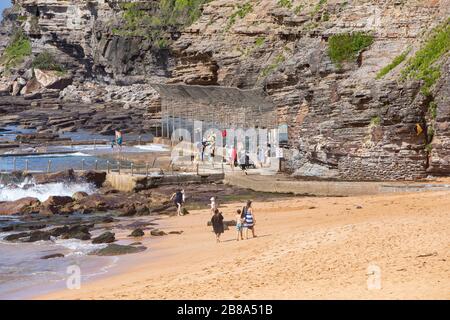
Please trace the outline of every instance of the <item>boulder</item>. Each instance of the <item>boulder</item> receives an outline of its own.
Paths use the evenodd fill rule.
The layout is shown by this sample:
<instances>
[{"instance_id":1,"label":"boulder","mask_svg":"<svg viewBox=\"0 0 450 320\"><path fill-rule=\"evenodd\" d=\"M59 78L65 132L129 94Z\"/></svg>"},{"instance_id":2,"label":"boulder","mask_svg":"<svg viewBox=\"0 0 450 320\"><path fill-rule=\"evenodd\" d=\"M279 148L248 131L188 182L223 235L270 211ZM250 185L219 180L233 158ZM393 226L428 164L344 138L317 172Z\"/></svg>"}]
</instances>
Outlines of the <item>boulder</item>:
<instances>
[{"instance_id":1,"label":"boulder","mask_svg":"<svg viewBox=\"0 0 450 320\"><path fill-rule=\"evenodd\" d=\"M46 241L50 240L51 235L49 232L45 231L34 231L30 233L30 237L24 242L31 242L42 241Z\"/></svg>"},{"instance_id":2,"label":"boulder","mask_svg":"<svg viewBox=\"0 0 450 320\"><path fill-rule=\"evenodd\" d=\"M49 231L50 235L54 237L58 237L65 233L67 233L69 231L69 227L65 226L61 227L57 227L50 230Z\"/></svg>"},{"instance_id":3,"label":"boulder","mask_svg":"<svg viewBox=\"0 0 450 320\"><path fill-rule=\"evenodd\" d=\"M128 245L109 244L107 247L97 250L91 253L91 254L101 256L111 256L129 254L141 252L147 249L143 246L137 246L139 247Z\"/></svg>"},{"instance_id":4,"label":"boulder","mask_svg":"<svg viewBox=\"0 0 450 320\"><path fill-rule=\"evenodd\" d=\"M147 206L143 205L139 206L137 206L136 209L136 215L139 216L146 216L150 214L150 210Z\"/></svg>"},{"instance_id":5,"label":"boulder","mask_svg":"<svg viewBox=\"0 0 450 320\"><path fill-rule=\"evenodd\" d=\"M34 78L33 78L27 82L25 86L21 89L20 94L22 95L26 95L34 93L39 91L42 87L40 83Z\"/></svg>"},{"instance_id":6,"label":"boulder","mask_svg":"<svg viewBox=\"0 0 450 320\"><path fill-rule=\"evenodd\" d=\"M56 254L52 254L41 257L40 259L48 259L59 258L63 258L64 256L64 254L58 253L54 253Z\"/></svg>"},{"instance_id":7,"label":"boulder","mask_svg":"<svg viewBox=\"0 0 450 320\"><path fill-rule=\"evenodd\" d=\"M28 237L30 234L27 232L20 232L22 233L11 234L3 238L3 240L8 241L13 241L18 240L22 238Z\"/></svg>"},{"instance_id":8,"label":"boulder","mask_svg":"<svg viewBox=\"0 0 450 320\"><path fill-rule=\"evenodd\" d=\"M100 188L102 186L106 179L106 172L91 171L87 171L80 174L80 178L85 181L93 184L98 188Z\"/></svg>"},{"instance_id":9,"label":"boulder","mask_svg":"<svg viewBox=\"0 0 450 320\"><path fill-rule=\"evenodd\" d=\"M73 202L74 201L72 197L66 196L50 196L47 200L42 203L43 206L56 206L61 207Z\"/></svg>"},{"instance_id":10,"label":"boulder","mask_svg":"<svg viewBox=\"0 0 450 320\"><path fill-rule=\"evenodd\" d=\"M106 243L111 243L115 241L115 234L111 232L107 231L109 232L105 232L98 236L93 239L92 242L93 244Z\"/></svg>"},{"instance_id":11,"label":"boulder","mask_svg":"<svg viewBox=\"0 0 450 320\"><path fill-rule=\"evenodd\" d=\"M61 236L62 239L70 239L72 238L82 240L89 240L91 237L89 230L94 226L92 225L76 225L69 227L69 229L64 233Z\"/></svg>"},{"instance_id":12,"label":"boulder","mask_svg":"<svg viewBox=\"0 0 450 320\"><path fill-rule=\"evenodd\" d=\"M74 201L78 201L88 196L89 195L85 192L79 191L80 192L75 192L72 196L72 198Z\"/></svg>"},{"instance_id":13,"label":"boulder","mask_svg":"<svg viewBox=\"0 0 450 320\"><path fill-rule=\"evenodd\" d=\"M0 215L18 215L35 213L39 213L40 202L37 198L29 197L25 197L27 198L22 198L15 201L4 202L0 202Z\"/></svg>"},{"instance_id":14,"label":"boulder","mask_svg":"<svg viewBox=\"0 0 450 320\"><path fill-rule=\"evenodd\" d=\"M143 230L139 228L138 228L134 230L133 230L131 234L130 233L129 237L141 237L145 235L143 234L145 234Z\"/></svg>"},{"instance_id":15,"label":"boulder","mask_svg":"<svg viewBox=\"0 0 450 320\"><path fill-rule=\"evenodd\" d=\"M132 216L136 214L136 210L134 205L132 204L127 204L121 209L122 213L121 212L120 216Z\"/></svg>"},{"instance_id":16,"label":"boulder","mask_svg":"<svg viewBox=\"0 0 450 320\"><path fill-rule=\"evenodd\" d=\"M62 74L59 72L50 70L46 70L34 69L35 75L36 80L39 82L41 86L50 89L56 89L61 90L65 88L72 83L72 78L70 75Z\"/></svg>"},{"instance_id":17,"label":"boulder","mask_svg":"<svg viewBox=\"0 0 450 320\"><path fill-rule=\"evenodd\" d=\"M175 234L179 235L183 233L183 231L170 231L169 234Z\"/></svg>"},{"instance_id":18,"label":"boulder","mask_svg":"<svg viewBox=\"0 0 450 320\"><path fill-rule=\"evenodd\" d=\"M59 183L57 182L71 182L76 181L76 177L73 169L68 169L70 170L66 170L53 173L45 174L34 175L33 177L35 181L36 184Z\"/></svg>"}]
</instances>

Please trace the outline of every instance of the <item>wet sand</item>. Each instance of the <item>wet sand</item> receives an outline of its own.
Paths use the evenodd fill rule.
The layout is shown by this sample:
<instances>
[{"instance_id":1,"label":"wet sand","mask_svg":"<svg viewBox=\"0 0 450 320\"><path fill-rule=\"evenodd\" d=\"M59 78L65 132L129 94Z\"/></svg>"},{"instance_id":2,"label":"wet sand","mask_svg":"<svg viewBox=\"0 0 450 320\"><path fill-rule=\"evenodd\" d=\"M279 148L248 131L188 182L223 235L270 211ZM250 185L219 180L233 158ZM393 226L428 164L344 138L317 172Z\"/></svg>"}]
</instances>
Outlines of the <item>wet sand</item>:
<instances>
[{"instance_id":1,"label":"wet sand","mask_svg":"<svg viewBox=\"0 0 450 320\"><path fill-rule=\"evenodd\" d=\"M145 252L124 258L119 272L99 280L83 284L81 289L60 291L35 297L39 299L450 299L450 191L337 198L293 198L254 203L257 238L236 242L234 226L224 233L221 244L216 244L210 228L205 226L210 214L208 210L192 211L190 215L182 217L164 217L164 231L183 230L183 235L169 235L158 239L148 237L145 242L149 249ZM368 290L367 282L371 272L367 267L377 265L381 272L381 289ZM242 203L223 205L222 210L227 220L234 218L234 212Z\"/></svg>"}]
</instances>

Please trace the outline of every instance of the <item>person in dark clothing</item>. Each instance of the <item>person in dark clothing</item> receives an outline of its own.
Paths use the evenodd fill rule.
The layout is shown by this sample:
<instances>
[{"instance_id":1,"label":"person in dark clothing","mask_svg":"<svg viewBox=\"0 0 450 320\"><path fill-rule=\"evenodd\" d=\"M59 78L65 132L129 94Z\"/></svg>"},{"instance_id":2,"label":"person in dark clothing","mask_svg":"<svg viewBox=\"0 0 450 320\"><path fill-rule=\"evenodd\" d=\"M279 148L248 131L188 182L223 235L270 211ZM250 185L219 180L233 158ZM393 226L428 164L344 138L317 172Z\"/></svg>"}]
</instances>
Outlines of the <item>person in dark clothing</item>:
<instances>
[{"instance_id":1,"label":"person in dark clothing","mask_svg":"<svg viewBox=\"0 0 450 320\"><path fill-rule=\"evenodd\" d=\"M213 228L213 230L216 236L216 240L218 244L220 241L220 236L224 231L223 221L224 219L221 212L220 213L218 209L216 209L213 216L212 215L211 221Z\"/></svg>"}]
</instances>

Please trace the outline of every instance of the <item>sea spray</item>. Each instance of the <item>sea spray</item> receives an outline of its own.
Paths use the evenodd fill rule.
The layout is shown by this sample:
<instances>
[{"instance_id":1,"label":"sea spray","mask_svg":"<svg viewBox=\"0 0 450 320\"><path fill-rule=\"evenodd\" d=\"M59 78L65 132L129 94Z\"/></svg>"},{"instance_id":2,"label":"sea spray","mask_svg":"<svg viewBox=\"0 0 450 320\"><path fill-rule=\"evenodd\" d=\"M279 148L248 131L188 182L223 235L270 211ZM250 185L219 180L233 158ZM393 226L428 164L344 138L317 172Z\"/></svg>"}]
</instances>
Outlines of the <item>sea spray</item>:
<instances>
[{"instance_id":1,"label":"sea spray","mask_svg":"<svg viewBox=\"0 0 450 320\"><path fill-rule=\"evenodd\" d=\"M47 200L51 196L71 196L76 192L82 191L91 194L95 192L95 186L88 183L66 183L62 182L43 184L36 184L33 179L27 178L22 182L15 185L7 184L9 185L0 185L0 201L13 201L27 197L33 197L43 201Z\"/></svg>"}]
</instances>

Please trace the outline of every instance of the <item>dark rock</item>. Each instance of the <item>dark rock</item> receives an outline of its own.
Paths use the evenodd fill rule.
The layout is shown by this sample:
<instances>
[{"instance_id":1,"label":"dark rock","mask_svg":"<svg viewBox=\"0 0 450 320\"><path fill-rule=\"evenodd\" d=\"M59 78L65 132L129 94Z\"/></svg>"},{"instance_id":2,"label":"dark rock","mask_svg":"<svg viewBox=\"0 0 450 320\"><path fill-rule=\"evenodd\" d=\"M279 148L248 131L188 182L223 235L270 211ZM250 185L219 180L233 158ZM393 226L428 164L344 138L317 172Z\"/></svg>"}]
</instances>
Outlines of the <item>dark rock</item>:
<instances>
[{"instance_id":1,"label":"dark rock","mask_svg":"<svg viewBox=\"0 0 450 320\"><path fill-rule=\"evenodd\" d=\"M102 186L106 179L106 172L91 171L87 171L80 174L80 178L85 181L93 184L98 188L102 187Z\"/></svg>"},{"instance_id":2,"label":"dark rock","mask_svg":"<svg viewBox=\"0 0 450 320\"><path fill-rule=\"evenodd\" d=\"M146 216L150 214L150 210L147 206L143 205L141 206L136 207L136 216Z\"/></svg>"},{"instance_id":3,"label":"dark rock","mask_svg":"<svg viewBox=\"0 0 450 320\"><path fill-rule=\"evenodd\" d=\"M138 228L134 230L133 230L131 234L130 233L129 237L140 237L144 236L144 231L142 229Z\"/></svg>"},{"instance_id":4,"label":"dark rock","mask_svg":"<svg viewBox=\"0 0 450 320\"><path fill-rule=\"evenodd\" d=\"M93 244L106 243L111 243L115 241L115 234L111 232L105 232L100 235L94 238L92 241Z\"/></svg>"},{"instance_id":5,"label":"dark rock","mask_svg":"<svg viewBox=\"0 0 450 320\"><path fill-rule=\"evenodd\" d=\"M69 169L69 170L46 174L33 175L33 179L34 178L36 183L39 184L55 183L62 182L72 182L76 181L76 177L73 169Z\"/></svg>"},{"instance_id":6,"label":"dark rock","mask_svg":"<svg viewBox=\"0 0 450 320\"><path fill-rule=\"evenodd\" d=\"M169 234L178 234L179 235L183 233L183 231L170 231Z\"/></svg>"},{"instance_id":7,"label":"dark rock","mask_svg":"<svg viewBox=\"0 0 450 320\"><path fill-rule=\"evenodd\" d=\"M76 226L71 226L68 231L61 235L62 240L63 239L70 239L72 238L82 240L89 240L91 237L89 230L94 226L92 225L74 225Z\"/></svg>"},{"instance_id":8,"label":"dark rock","mask_svg":"<svg viewBox=\"0 0 450 320\"><path fill-rule=\"evenodd\" d=\"M57 227L50 230L49 231L50 235L54 237L58 237L65 233L67 233L69 231L69 227L65 226L61 227Z\"/></svg>"},{"instance_id":9,"label":"dark rock","mask_svg":"<svg viewBox=\"0 0 450 320\"><path fill-rule=\"evenodd\" d=\"M42 205L46 207L49 206L54 206L61 207L73 202L74 200L71 198L73 197L65 196L50 196L47 200L42 203Z\"/></svg>"},{"instance_id":10,"label":"dark rock","mask_svg":"<svg viewBox=\"0 0 450 320\"><path fill-rule=\"evenodd\" d=\"M4 202L0 202L0 215L18 215L35 213L39 213L40 202L37 198L27 197L14 201Z\"/></svg>"},{"instance_id":11,"label":"dark rock","mask_svg":"<svg viewBox=\"0 0 450 320\"><path fill-rule=\"evenodd\" d=\"M141 252L147 249L145 248L147 247L141 246L137 247L129 245L127 245L109 244L107 247L97 250L90 254L101 256L111 256L129 254Z\"/></svg>"},{"instance_id":12,"label":"dark rock","mask_svg":"<svg viewBox=\"0 0 450 320\"><path fill-rule=\"evenodd\" d=\"M125 207L121 209L122 213L121 212L120 216L132 216L136 214L136 210L134 204L128 204L124 206Z\"/></svg>"},{"instance_id":13,"label":"dark rock","mask_svg":"<svg viewBox=\"0 0 450 320\"><path fill-rule=\"evenodd\" d=\"M14 241L23 238L27 237L31 234L27 232L22 232L20 233L13 234L7 235L7 236L3 238L3 240L8 241Z\"/></svg>"},{"instance_id":14,"label":"dark rock","mask_svg":"<svg viewBox=\"0 0 450 320\"><path fill-rule=\"evenodd\" d=\"M43 241L49 241L51 236L49 232L43 231L35 231L30 233L30 237L24 242L30 242Z\"/></svg>"},{"instance_id":15,"label":"dark rock","mask_svg":"<svg viewBox=\"0 0 450 320\"><path fill-rule=\"evenodd\" d=\"M142 243L140 242L134 242L129 245L131 246L142 245Z\"/></svg>"},{"instance_id":16,"label":"dark rock","mask_svg":"<svg viewBox=\"0 0 450 320\"><path fill-rule=\"evenodd\" d=\"M40 259L46 259L61 258L65 257L64 254L58 253L54 253L56 254L52 254L41 257Z\"/></svg>"}]
</instances>

